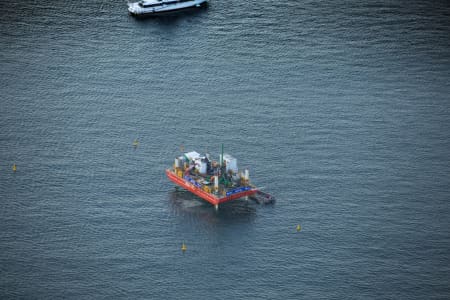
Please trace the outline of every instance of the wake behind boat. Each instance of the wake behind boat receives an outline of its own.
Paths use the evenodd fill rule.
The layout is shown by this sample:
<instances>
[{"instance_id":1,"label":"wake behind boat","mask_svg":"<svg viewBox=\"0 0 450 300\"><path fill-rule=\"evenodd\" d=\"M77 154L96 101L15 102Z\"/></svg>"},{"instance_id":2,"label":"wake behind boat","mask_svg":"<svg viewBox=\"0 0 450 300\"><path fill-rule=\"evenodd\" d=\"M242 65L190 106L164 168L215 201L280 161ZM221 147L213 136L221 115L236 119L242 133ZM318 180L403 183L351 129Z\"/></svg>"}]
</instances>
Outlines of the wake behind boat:
<instances>
[{"instance_id":1,"label":"wake behind boat","mask_svg":"<svg viewBox=\"0 0 450 300\"><path fill-rule=\"evenodd\" d=\"M159 14L168 13L190 8L199 7L207 4L207 0L140 0L142 1L132 3L128 3L128 10L132 15L137 16L157 15Z\"/></svg>"}]
</instances>

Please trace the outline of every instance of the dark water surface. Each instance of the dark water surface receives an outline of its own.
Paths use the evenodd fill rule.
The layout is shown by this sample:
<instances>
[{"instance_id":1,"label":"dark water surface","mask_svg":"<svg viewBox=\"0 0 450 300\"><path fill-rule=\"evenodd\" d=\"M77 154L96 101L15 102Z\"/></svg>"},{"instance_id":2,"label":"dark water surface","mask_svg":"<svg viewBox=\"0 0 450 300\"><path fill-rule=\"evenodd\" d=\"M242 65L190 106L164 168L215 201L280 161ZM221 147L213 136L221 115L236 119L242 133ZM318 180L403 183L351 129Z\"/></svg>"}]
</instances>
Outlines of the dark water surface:
<instances>
[{"instance_id":1,"label":"dark water surface","mask_svg":"<svg viewBox=\"0 0 450 300\"><path fill-rule=\"evenodd\" d=\"M390 299L450 298L450 6L447 1L224 1L212 0L207 9L162 18L137 21L127 15L124 1L39 1L1 2L0 36L0 298L147 299L337 299L359 298ZM186 150L208 151L217 157L222 141L227 151L236 156L240 167L248 167L254 183L274 194L278 200L275 206L262 207L240 201L223 205L218 212L187 192L176 191L164 174L183 144ZM141 141L136 151L131 145L135 137ZM182 255L180 248L184 241L189 249ZM299 234L294 230L298 223L304 228ZM17 173L11 171L12 163L17 163Z\"/></svg>"}]
</instances>

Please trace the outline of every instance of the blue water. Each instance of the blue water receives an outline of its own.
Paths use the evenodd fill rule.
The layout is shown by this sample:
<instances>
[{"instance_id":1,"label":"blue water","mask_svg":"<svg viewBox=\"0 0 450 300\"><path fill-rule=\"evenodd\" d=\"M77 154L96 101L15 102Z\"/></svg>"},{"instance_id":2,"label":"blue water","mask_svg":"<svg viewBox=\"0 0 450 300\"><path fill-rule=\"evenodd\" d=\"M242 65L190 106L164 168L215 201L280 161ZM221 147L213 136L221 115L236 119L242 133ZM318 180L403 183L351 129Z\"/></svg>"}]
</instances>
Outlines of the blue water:
<instances>
[{"instance_id":1,"label":"blue water","mask_svg":"<svg viewBox=\"0 0 450 300\"><path fill-rule=\"evenodd\" d=\"M352 299L448 299L450 295L450 96L450 6L447 1L290 1L276 3L266 0L226 1L211 0L209 8L156 19L136 20L127 15L124 1L39 1L1 2L0 32L0 298L75 299ZM224 142L226 151L238 158L238 166L249 168L252 181L277 197L275 206L263 206L239 201L222 205L218 211L189 193L177 189L163 175L181 149L210 152L216 158ZM141 142L135 150L131 144L136 137ZM188 248L184 255L180 249L183 241ZM303 231L296 233L297 223Z\"/></svg>"}]
</instances>

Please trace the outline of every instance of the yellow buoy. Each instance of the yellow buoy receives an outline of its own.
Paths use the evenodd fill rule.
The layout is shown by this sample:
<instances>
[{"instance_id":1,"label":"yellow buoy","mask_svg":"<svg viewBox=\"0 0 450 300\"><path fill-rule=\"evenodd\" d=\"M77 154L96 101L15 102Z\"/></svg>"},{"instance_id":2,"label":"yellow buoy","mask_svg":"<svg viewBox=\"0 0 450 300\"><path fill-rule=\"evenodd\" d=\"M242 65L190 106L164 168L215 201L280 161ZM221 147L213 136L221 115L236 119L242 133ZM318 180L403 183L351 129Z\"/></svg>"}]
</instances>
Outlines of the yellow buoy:
<instances>
[{"instance_id":1,"label":"yellow buoy","mask_svg":"<svg viewBox=\"0 0 450 300\"><path fill-rule=\"evenodd\" d=\"M16 164L13 164L12 168L13 172L16 172L17 169Z\"/></svg>"},{"instance_id":2,"label":"yellow buoy","mask_svg":"<svg viewBox=\"0 0 450 300\"><path fill-rule=\"evenodd\" d=\"M296 228L297 232L301 231L301 226L299 225L298 224Z\"/></svg>"},{"instance_id":3,"label":"yellow buoy","mask_svg":"<svg viewBox=\"0 0 450 300\"><path fill-rule=\"evenodd\" d=\"M181 249L183 252L187 250L187 248L185 244L183 242Z\"/></svg>"},{"instance_id":4,"label":"yellow buoy","mask_svg":"<svg viewBox=\"0 0 450 300\"><path fill-rule=\"evenodd\" d=\"M133 143L133 146L136 148L139 144L139 143L138 139L135 139Z\"/></svg>"}]
</instances>

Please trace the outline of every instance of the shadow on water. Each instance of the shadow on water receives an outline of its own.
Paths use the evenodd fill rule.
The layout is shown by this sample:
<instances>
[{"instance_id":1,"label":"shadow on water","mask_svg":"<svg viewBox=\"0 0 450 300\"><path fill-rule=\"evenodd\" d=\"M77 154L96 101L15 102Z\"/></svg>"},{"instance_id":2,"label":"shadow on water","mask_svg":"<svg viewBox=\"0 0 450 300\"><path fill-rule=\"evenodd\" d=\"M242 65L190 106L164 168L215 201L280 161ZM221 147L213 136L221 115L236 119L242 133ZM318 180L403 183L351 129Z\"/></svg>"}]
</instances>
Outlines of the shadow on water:
<instances>
[{"instance_id":1,"label":"shadow on water","mask_svg":"<svg viewBox=\"0 0 450 300\"><path fill-rule=\"evenodd\" d=\"M208 9L208 5L204 5L200 7L194 7L185 9L178 11L170 12L162 14L155 15L137 16L133 16L129 13L129 17L133 19L137 22L141 24L153 23L170 26L175 24L186 19L193 20L194 22L195 18L199 18L203 16L207 13Z\"/></svg>"},{"instance_id":2,"label":"shadow on water","mask_svg":"<svg viewBox=\"0 0 450 300\"><path fill-rule=\"evenodd\" d=\"M216 212L213 206L200 198L189 192L184 190L173 190L168 193L168 197L171 210L175 215L191 218L195 218L212 224L223 223L248 222L252 222L256 216L256 209L257 205L252 202L241 199L225 203L219 206L219 210Z\"/></svg>"}]
</instances>

